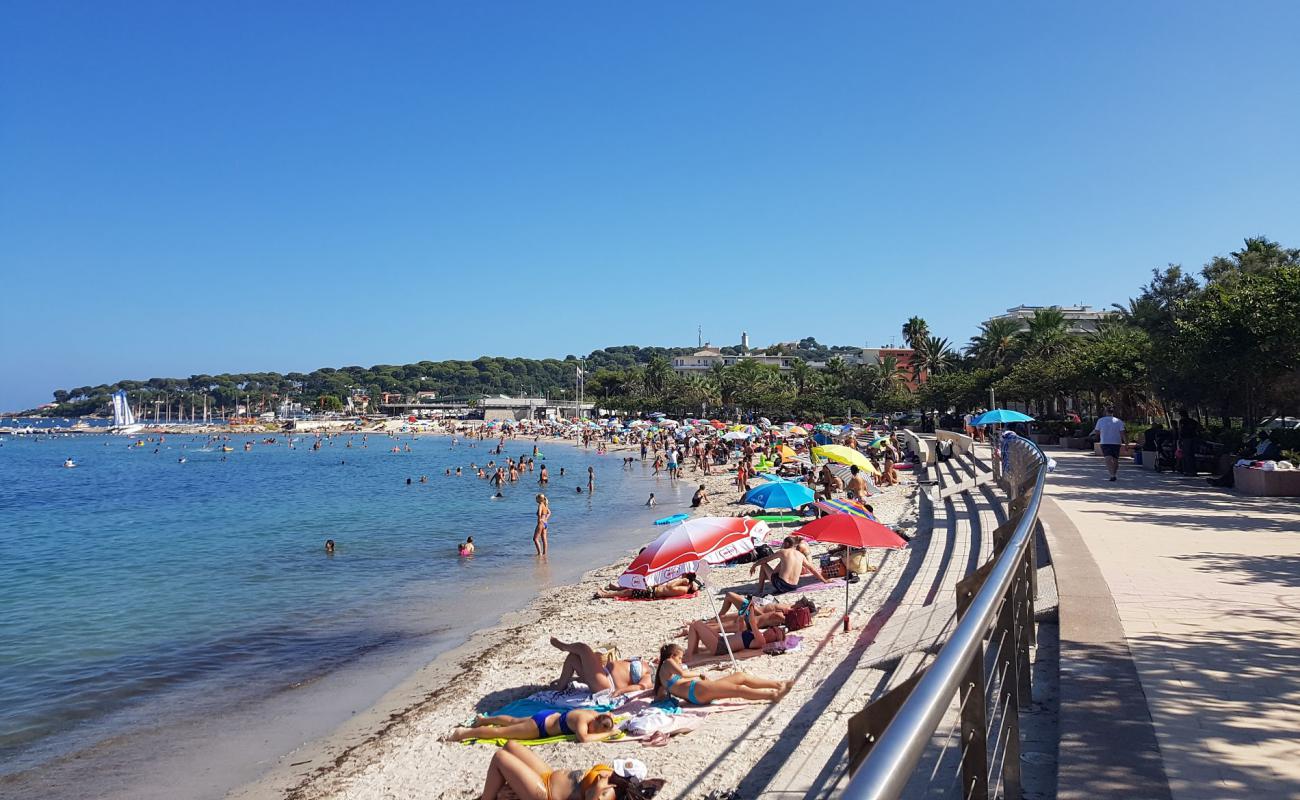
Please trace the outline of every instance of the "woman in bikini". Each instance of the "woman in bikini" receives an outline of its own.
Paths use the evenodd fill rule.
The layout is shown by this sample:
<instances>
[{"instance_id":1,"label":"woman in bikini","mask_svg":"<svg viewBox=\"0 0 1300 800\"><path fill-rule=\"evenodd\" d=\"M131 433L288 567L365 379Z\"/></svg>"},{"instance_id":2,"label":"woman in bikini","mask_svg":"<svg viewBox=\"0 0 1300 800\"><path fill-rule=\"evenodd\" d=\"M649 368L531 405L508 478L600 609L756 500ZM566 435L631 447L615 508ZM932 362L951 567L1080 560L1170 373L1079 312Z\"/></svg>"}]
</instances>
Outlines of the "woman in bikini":
<instances>
[{"instance_id":1,"label":"woman in bikini","mask_svg":"<svg viewBox=\"0 0 1300 800\"><path fill-rule=\"evenodd\" d=\"M551 513L548 500L544 494L536 494L537 509L535 530L533 536L533 542L538 555L546 555L548 543L547 539L549 523Z\"/></svg>"},{"instance_id":2,"label":"woman in bikini","mask_svg":"<svg viewBox=\"0 0 1300 800\"><path fill-rule=\"evenodd\" d=\"M652 678L649 665L640 658L620 659L616 650L598 652L584 642L565 643L553 636L550 641L553 646L567 653L556 687L563 689L576 677L588 686L591 692L612 691L614 697L620 696L651 688Z\"/></svg>"},{"instance_id":3,"label":"woman in bikini","mask_svg":"<svg viewBox=\"0 0 1300 800\"><path fill-rule=\"evenodd\" d=\"M477 715L473 726L457 727L448 738L452 741L462 741L468 739L507 739L514 740L543 739L554 736L571 735L580 743L603 741L618 732L612 715L584 709L574 709L562 712L542 711L530 717L498 716Z\"/></svg>"},{"instance_id":4,"label":"woman in bikini","mask_svg":"<svg viewBox=\"0 0 1300 800\"><path fill-rule=\"evenodd\" d=\"M785 641L786 631L782 626L766 628L760 627L758 615L749 615L747 628L736 634L728 634L725 642L720 633L701 620L692 622L687 626L688 640L685 657L694 660L698 652L703 651L704 658L728 654L728 647L731 653L738 653L747 650L761 651L767 644Z\"/></svg>"},{"instance_id":5,"label":"woman in bikini","mask_svg":"<svg viewBox=\"0 0 1300 800\"><path fill-rule=\"evenodd\" d=\"M488 800L515 796L521 800L648 800L656 795L663 786L663 780L638 780L618 774L612 765L598 764L585 772L578 770L555 770L539 757L517 742L511 741L495 753L490 763L481 799Z\"/></svg>"},{"instance_id":6,"label":"woman in bikini","mask_svg":"<svg viewBox=\"0 0 1300 800\"><path fill-rule=\"evenodd\" d=\"M792 686L792 682L763 679L741 672L735 672L716 679L705 678L702 673L687 670L683 660L684 652L680 645L669 643L662 647L660 653L660 664L656 670L654 687L656 699L674 698L693 705L707 705L716 700L735 698L776 702L785 696Z\"/></svg>"}]
</instances>

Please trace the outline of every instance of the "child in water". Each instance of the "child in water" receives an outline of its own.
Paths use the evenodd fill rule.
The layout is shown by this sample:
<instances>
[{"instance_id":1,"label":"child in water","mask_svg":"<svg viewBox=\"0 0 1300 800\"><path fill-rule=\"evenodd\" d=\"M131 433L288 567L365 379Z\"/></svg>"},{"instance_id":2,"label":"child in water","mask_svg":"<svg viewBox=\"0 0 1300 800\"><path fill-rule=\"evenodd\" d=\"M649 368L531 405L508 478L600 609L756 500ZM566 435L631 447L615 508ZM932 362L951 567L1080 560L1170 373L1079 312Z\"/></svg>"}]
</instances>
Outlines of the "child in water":
<instances>
[{"instance_id":1,"label":"child in water","mask_svg":"<svg viewBox=\"0 0 1300 800\"><path fill-rule=\"evenodd\" d=\"M656 505L656 499L654 493L650 493L649 498L645 505L648 507L652 507Z\"/></svg>"},{"instance_id":2,"label":"child in water","mask_svg":"<svg viewBox=\"0 0 1300 800\"><path fill-rule=\"evenodd\" d=\"M459 556L464 557L473 555L475 551L475 547L472 536L467 536L466 541L458 545L458 552Z\"/></svg>"}]
</instances>

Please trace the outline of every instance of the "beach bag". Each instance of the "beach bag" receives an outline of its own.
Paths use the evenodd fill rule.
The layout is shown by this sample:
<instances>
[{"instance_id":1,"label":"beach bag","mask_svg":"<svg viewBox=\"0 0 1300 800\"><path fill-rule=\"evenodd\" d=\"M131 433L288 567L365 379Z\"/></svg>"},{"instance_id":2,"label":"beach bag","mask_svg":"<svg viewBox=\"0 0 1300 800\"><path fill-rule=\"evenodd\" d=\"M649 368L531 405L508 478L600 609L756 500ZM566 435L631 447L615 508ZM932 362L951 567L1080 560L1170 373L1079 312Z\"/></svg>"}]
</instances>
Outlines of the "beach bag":
<instances>
[{"instance_id":1,"label":"beach bag","mask_svg":"<svg viewBox=\"0 0 1300 800\"><path fill-rule=\"evenodd\" d=\"M799 630L811 626L812 615L808 608L803 606L797 606L785 613L784 619L786 628L791 631Z\"/></svg>"}]
</instances>

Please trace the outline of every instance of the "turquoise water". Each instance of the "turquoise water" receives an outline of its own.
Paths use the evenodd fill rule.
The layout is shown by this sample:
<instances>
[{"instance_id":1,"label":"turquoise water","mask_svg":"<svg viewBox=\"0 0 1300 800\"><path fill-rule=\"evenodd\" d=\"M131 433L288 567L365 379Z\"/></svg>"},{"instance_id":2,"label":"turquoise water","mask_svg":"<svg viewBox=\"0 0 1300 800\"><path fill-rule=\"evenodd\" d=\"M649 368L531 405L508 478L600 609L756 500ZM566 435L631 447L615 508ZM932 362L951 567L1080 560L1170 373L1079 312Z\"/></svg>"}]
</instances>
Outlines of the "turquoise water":
<instances>
[{"instance_id":1,"label":"turquoise water","mask_svg":"<svg viewBox=\"0 0 1300 800\"><path fill-rule=\"evenodd\" d=\"M435 639L448 646L548 584L569 581L584 569L616 559L655 534L650 522L687 500L649 476L640 463L624 470L620 454L602 455L540 442L551 476L551 558L540 566L531 546L537 473L526 474L500 498L468 466L532 453L533 441L511 441L498 457L487 443L451 445L448 438L393 439L383 436L336 438L313 452L311 438L262 445L260 437L236 436L230 454L188 435L136 448L126 436L90 435L75 437L7 437L0 445L0 744L0 777L34 768L130 731L144 716L155 726L174 713L221 714L222 706L302 683L368 655ZM455 544L472 534L480 552L470 560L457 558ZM598 473L595 497L584 491L587 465ZM655 510L641 506L649 490L666 502ZM327 537L338 543L333 557L323 551ZM467 471L461 478L443 474L458 465ZM75 470L61 467L67 456L78 462ZM395 443L412 451L392 453Z\"/></svg>"}]
</instances>

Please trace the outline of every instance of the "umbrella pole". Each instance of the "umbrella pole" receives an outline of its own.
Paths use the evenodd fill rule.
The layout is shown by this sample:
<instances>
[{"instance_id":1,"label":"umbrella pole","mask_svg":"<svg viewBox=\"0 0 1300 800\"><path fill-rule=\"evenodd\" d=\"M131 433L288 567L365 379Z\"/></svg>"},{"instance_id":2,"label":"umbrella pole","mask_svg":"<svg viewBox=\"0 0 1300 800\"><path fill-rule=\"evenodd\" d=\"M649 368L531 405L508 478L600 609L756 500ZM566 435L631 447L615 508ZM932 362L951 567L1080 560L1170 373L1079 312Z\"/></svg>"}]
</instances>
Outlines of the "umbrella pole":
<instances>
[{"instance_id":1,"label":"umbrella pole","mask_svg":"<svg viewBox=\"0 0 1300 800\"><path fill-rule=\"evenodd\" d=\"M732 666L733 672L738 671L738 666L733 652L730 646L729 637L722 622L717 606L711 592L707 586L705 586L705 593L716 620L719 625L719 633L725 646Z\"/></svg>"},{"instance_id":2,"label":"umbrella pole","mask_svg":"<svg viewBox=\"0 0 1300 800\"><path fill-rule=\"evenodd\" d=\"M850 573L849 566L851 559L852 548L846 547L844 558L844 577L846 593L846 602L843 617L843 631L847 633L850 627L849 616L849 584L848 577Z\"/></svg>"}]
</instances>

